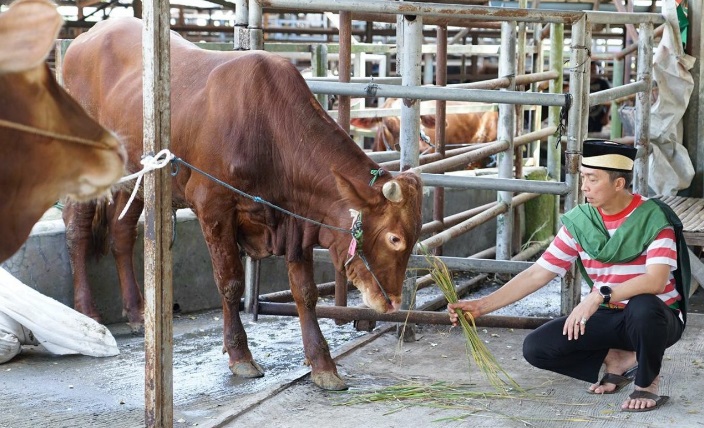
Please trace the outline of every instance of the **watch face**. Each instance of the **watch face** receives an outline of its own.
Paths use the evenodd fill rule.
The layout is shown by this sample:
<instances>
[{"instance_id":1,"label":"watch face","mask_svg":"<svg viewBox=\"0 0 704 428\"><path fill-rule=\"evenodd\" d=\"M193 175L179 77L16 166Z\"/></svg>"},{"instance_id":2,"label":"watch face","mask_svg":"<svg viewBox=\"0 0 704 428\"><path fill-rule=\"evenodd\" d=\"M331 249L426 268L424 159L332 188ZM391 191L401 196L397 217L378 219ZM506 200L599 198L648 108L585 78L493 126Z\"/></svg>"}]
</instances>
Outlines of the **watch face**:
<instances>
[{"instance_id":1,"label":"watch face","mask_svg":"<svg viewBox=\"0 0 704 428\"><path fill-rule=\"evenodd\" d=\"M612 289L608 286L601 286L599 290L600 293L603 298L603 303L606 304L610 303Z\"/></svg>"}]
</instances>

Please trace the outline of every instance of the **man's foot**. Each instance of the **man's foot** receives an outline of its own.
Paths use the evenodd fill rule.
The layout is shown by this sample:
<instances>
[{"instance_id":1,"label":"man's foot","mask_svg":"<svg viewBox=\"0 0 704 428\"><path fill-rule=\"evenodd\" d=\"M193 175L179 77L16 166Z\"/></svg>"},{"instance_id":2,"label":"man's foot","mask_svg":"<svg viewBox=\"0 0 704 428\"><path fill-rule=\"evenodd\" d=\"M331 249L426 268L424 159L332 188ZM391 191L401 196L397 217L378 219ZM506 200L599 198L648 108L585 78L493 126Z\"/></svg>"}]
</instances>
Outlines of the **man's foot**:
<instances>
[{"instance_id":1,"label":"man's foot","mask_svg":"<svg viewBox=\"0 0 704 428\"><path fill-rule=\"evenodd\" d=\"M670 398L667 396L661 396L657 395L660 376L658 375L650 386L643 388L636 386L634 391L622 405L622 411L629 412L639 412L655 410L665 403Z\"/></svg>"},{"instance_id":2,"label":"man's foot","mask_svg":"<svg viewBox=\"0 0 704 428\"><path fill-rule=\"evenodd\" d=\"M604 370L605 374L599 382L590 386L588 392L596 394L608 394L616 392L632 381L635 376L635 371L631 372L631 370L636 364L636 357L635 352L616 349L610 349L604 361L605 368ZM625 380L618 378L627 378ZM606 376L610 374L613 376Z\"/></svg>"},{"instance_id":3,"label":"man's foot","mask_svg":"<svg viewBox=\"0 0 704 428\"><path fill-rule=\"evenodd\" d=\"M600 390L599 387L603 387L608 389L602 392L594 392L594 390L587 390L591 394L612 394L616 393L634 381L638 367L637 365L619 375L612 373L605 372L604 374L598 383L598 387L594 389Z\"/></svg>"}]
</instances>

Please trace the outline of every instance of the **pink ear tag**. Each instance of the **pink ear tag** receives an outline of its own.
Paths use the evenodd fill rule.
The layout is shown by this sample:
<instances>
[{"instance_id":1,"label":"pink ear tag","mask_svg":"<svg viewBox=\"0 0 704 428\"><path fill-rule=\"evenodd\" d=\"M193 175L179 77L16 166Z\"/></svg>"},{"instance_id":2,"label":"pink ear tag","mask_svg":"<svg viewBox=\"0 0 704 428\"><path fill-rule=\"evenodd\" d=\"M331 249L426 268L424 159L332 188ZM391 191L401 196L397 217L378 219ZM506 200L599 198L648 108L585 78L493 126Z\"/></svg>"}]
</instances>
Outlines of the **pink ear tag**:
<instances>
[{"instance_id":1,"label":"pink ear tag","mask_svg":"<svg viewBox=\"0 0 704 428\"><path fill-rule=\"evenodd\" d=\"M352 258L356 253L357 239L356 239L354 235L353 235L351 239L348 251L348 253ZM349 212L352 218L352 225L354 226L355 222L356 222L359 215L359 212L353 209L349 209Z\"/></svg>"},{"instance_id":2,"label":"pink ear tag","mask_svg":"<svg viewBox=\"0 0 704 428\"><path fill-rule=\"evenodd\" d=\"M350 256L354 256L356 253L357 240L353 237L352 238L349 247L348 253Z\"/></svg>"}]
</instances>

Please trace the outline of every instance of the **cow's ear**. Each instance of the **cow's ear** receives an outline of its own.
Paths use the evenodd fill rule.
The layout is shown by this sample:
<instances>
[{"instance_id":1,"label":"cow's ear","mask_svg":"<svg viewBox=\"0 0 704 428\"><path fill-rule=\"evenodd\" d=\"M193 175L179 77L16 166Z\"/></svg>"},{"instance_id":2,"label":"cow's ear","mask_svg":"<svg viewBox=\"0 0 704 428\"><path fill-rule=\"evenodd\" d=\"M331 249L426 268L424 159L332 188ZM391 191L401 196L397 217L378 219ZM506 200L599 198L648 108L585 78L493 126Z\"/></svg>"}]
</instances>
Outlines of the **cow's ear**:
<instances>
[{"instance_id":1,"label":"cow's ear","mask_svg":"<svg viewBox=\"0 0 704 428\"><path fill-rule=\"evenodd\" d=\"M427 128L435 128L436 124L436 120L434 115L423 115L420 117L421 121L421 125Z\"/></svg>"},{"instance_id":2,"label":"cow's ear","mask_svg":"<svg viewBox=\"0 0 704 428\"><path fill-rule=\"evenodd\" d=\"M0 64L0 72L20 72L36 67L42 63L50 51L63 23L63 19L58 13L55 5L47 0L16 0L7 11L0 15Z\"/></svg>"},{"instance_id":3,"label":"cow's ear","mask_svg":"<svg viewBox=\"0 0 704 428\"><path fill-rule=\"evenodd\" d=\"M376 205L380 203L383 197L378 187L373 187L369 185L369 180L364 180L353 177L347 177L333 170L334 175L337 187L342 197L349 202L356 209L360 211L365 207L369 205Z\"/></svg>"},{"instance_id":4,"label":"cow's ear","mask_svg":"<svg viewBox=\"0 0 704 428\"><path fill-rule=\"evenodd\" d=\"M381 122L381 118L350 118L350 124L356 127L364 129L371 129L377 126Z\"/></svg>"}]
</instances>

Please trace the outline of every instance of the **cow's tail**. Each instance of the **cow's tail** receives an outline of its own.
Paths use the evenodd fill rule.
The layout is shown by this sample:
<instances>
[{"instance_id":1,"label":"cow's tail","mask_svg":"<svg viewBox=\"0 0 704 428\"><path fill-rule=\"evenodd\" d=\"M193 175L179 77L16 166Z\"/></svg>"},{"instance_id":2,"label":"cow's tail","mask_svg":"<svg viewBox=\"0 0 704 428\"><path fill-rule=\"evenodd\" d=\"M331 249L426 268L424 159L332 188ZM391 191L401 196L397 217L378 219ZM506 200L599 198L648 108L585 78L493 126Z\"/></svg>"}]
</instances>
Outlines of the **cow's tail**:
<instances>
[{"instance_id":1,"label":"cow's tail","mask_svg":"<svg viewBox=\"0 0 704 428\"><path fill-rule=\"evenodd\" d=\"M109 230L108 226L109 214L108 206L109 202L106 197L96 202L96 207L91 226L93 251L96 261L99 260L108 253L109 247Z\"/></svg>"}]
</instances>

